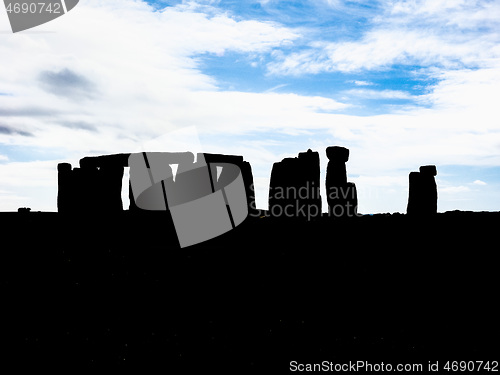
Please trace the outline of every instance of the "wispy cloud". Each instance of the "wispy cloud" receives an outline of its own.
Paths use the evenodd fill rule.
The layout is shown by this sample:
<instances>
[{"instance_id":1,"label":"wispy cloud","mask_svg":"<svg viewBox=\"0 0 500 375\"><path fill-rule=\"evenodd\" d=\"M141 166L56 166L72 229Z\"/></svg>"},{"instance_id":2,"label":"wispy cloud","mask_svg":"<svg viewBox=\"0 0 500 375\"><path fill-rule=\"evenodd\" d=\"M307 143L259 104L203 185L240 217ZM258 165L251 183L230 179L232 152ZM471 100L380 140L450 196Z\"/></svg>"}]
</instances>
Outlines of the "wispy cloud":
<instances>
[{"instance_id":1,"label":"wispy cloud","mask_svg":"<svg viewBox=\"0 0 500 375\"><path fill-rule=\"evenodd\" d=\"M78 100L83 99L89 99L94 97L96 90L95 85L87 78L67 68L61 70L56 72L52 71L42 71L39 75L39 80L43 89L53 94L70 99Z\"/></svg>"},{"instance_id":2,"label":"wispy cloud","mask_svg":"<svg viewBox=\"0 0 500 375\"><path fill-rule=\"evenodd\" d=\"M6 100L3 108L0 108L0 117L48 117L56 115L57 111L51 109L33 106L32 107L20 106L10 106L8 101Z\"/></svg>"},{"instance_id":3,"label":"wispy cloud","mask_svg":"<svg viewBox=\"0 0 500 375\"><path fill-rule=\"evenodd\" d=\"M359 80L356 80L352 82L357 86L370 86L375 85L372 82Z\"/></svg>"},{"instance_id":4,"label":"wispy cloud","mask_svg":"<svg viewBox=\"0 0 500 375\"><path fill-rule=\"evenodd\" d=\"M325 72L359 72L365 70L388 70L394 64L410 65L435 66L445 68L455 68L487 66L493 58L497 58L500 52L497 46L500 38L492 38L493 35L479 36L475 33L471 35L440 35L438 31L432 32L426 29L418 30L411 30L395 28L388 29L384 27L370 31L359 41L337 42L328 42L324 41L312 43L310 48L284 56L281 60L269 63L268 67L270 74L285 75L314 74Z\"/></svg>"},{"instance_id":5,"label":"wispy cloud","mask_svg":"<svg viewBox=\"0 0 500 375\"><path fill-rule=\"evenodd\" d=\"M277 85L265 91L265 93L275 92L275 91L279 89L287 86L289 84L280 84L278 85Z\"/></svg>"},{"instance_id":6,"label":"wispy cloud","mask_svg":"<svg viewBox=\"0 0 500 375\"><path fill-rule=\"evenodd\" d=\"M66 121L59 123L64 127L66 127L72 129L78 129L96 132L98 131L98 128L94 125L84 121Z\"/></svg>"},{"instance_id":7,"label":"wispy cloud","mask_svg":"<svg viewBox=\"0 0 500 375\"><path fill-rule=\"evenodd\" d=\"M344 94L357 97L369 99L411 99L414 97L407 92L396 90L380 90L358 89L348 90L343 92Z\"/></svg>"},{"instance_id":8,"label":"wispy cloud","mask_svg":"<svg viewBox=\"0 0 500 375\"><path fill-rule=\"evenodd\" d=\"M33 136L33 134L27 131L13 128L9 126L0 125L0 134L9 135L19 135L25 137Z\"/></svg>"},{"instance_id":9,"label":"wispy cloud","mask_svg":"<svg viewBox=\"0 0 500 375\"><path fill-rule=\"evenodd\" d=\"M397 64L449 68L478 67L489 66L491 60L500 57L498 25L500 17L500 4L495 2L465 2L427 1L398 1L388 2L372 19L372 27L362 30L362 36L354 40L311 40L301 51L283 55L281 59L270 63L268 69L273 74L285 75L314 74L322 72L358 72L364 70L390 69L392 65Z\"/></svg>"}]
</instances>

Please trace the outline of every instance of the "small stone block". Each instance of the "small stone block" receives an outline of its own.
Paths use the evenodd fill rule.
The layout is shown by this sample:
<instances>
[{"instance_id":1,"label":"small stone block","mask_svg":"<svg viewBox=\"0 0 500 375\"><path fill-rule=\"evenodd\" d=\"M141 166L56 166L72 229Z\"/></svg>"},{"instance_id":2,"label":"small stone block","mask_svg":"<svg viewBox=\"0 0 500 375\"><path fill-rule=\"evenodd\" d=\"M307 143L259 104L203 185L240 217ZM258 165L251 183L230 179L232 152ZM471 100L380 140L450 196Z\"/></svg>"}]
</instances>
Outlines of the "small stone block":
<instances>
[{"instance_id":1,"label":"small stone block","mask_svg":"<svg viewBox=\"0 0 500 375\"><path fill-rule=\"evenodd\" d=\"M329 160L334 161L343 162L347 162L349 158L349 149L339 146L331 146L326 148L326 154Z\"/></svg>"},{"instance_id":2,"label":"small stone block","mask_svg":"<svg viewBox=\"0 0 500 375\"><path fill-rule=\"evenodd\" d=\"M70 172L72 169L72 167L70 163L59 163L57 167L59 173L60 172Z\"/></svg>"},{"instance_id":3,"label":"small stone block","mask_svg":"<svg viewBox=\"0 0 500 375\"><path fill-rule=\"evenodd\" d=\"M420 166L419 170L421 174L436 176L437 174L437 170L435 165L428 165L424 166Z\"/></svg>"}]
</instances>

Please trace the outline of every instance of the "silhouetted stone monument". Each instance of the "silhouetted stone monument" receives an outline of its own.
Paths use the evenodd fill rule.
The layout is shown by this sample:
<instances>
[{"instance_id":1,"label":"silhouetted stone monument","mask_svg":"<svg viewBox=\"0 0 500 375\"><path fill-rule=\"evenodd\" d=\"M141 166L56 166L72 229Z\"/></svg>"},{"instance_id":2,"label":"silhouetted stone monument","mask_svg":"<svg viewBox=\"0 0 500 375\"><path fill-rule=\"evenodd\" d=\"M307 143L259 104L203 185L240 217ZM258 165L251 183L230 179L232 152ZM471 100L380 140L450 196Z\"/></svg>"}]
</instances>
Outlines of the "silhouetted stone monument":
<instances>
[{"instance_id":1,"label":"silhouetted stone monument","mask_svg":"<svg viewBox=\"0 0 500 375\"><path fill-rule=\"evenodd\" d=\"M101 212L112 213L121 212L123 208L121 197L122 181L124 169L123 158L111 158L107 159L102 157L87 157L80 160L80 168L72 168L71 164L67 163L62 163L58 164L58 183L59 187L58 196L58 211L66 213L76 212L85 213L97 213Z\"/></svg>"},{"instance_id":2,"label":"silhouetted stone monument","mask_svg":"<svg viewBox=\"0 0 500 375\"><path fill-rule=\"evenodd\" d=\"M346 163L349 158L349 149L338 146L331 146L326 149L326 154L329 160L326 177L326 185L327 199L329 207L329 214L338 217L351 217L357 215L357 208L358 204L356 187L354 183L347 182Z\"/></svg>"},{"instance_id":3,"label":"silhouetted stone monument","mask_svg":"<svg viewBox=\"0 0 500 375\"><path fill-rule=\"evenodd\" d=\"M240 168L245 187L245 191L247 199L248 209L249 215L255 214L257 210L256 209L253 174L250 162L244 161L243 156L217 154L203 153L205 161L210 167L210 175L213 180L213 190L215 191L226 185L230 182L231 177L229 171L224 169L223 164L227 163L236 165ZM217 171L218 167L222 169L219 177Z\"/></svg>"},{"instance_id":4,"label":"silhouetted stone monument","mask_svg":"<svg viewBox=\"0 0 500 375\"><path fill-rule=\"evenodd\" d=\"M437 186L435 181L435 177L437 174L436 166L432 165L428 165L419 167L419 172L411 172L409 175L409 193L407 209L407 214L412 215L431 215L437 213Z\"/></svg>"},{"instance_id":5,"label":"silhouetted stone monument","mask_svg":"<svg viewBox=\"0 0 500 375\"><path fill-rule=\"evenodd\" d=\"M80 160L80 168L74 168L68 163L58 163L58 211L68 213L102 212L115 213L123 211L123 205L121 197L122 181L125 167L129 167L129 161L130 153L90 157L85 157ZM249 214L256 212L252 170L250 164L243 160L242 156L201 153L194 163L194 156L191 152L167 153L147 153L149 162L153 164L165 159L154 155L168 154L169 163L178 165L176 180L168 178L163 182L173 189L183 189L190 185L190 181L197 186L201 194L211 192L218 189L225 179L224 163L236 164L240 169L245 186ZM151 169L163 171L166 176L173 176L171 166L164 163L160 165L153 165ZM141 211L137 207L129 184L130 211ZM217 179L217 166L222 168L221 175ZM204 157L206 165L201 160L200 155ZM206 175L207 178L200 178L200 174ZM203 182L205 187L198 186ZM200 163L200 168L195 167ZM161 188L160 183L157 188Z\"/></svg>"},{"instance_id":6,"label":"silhouetted stone monument","mask_svg":"<svg viewBox=\"0 0 500 375\"><path fill-rule=\"evenodd\" d=\"M271 216L278 217L299 217L309 219L321 216L320 173L319 153L310 149L306 152L299 153L297 158L286 158L279 162L274 163L273 168L271 173L269 195L269 211Z\"/></svg>"}]
</instances>

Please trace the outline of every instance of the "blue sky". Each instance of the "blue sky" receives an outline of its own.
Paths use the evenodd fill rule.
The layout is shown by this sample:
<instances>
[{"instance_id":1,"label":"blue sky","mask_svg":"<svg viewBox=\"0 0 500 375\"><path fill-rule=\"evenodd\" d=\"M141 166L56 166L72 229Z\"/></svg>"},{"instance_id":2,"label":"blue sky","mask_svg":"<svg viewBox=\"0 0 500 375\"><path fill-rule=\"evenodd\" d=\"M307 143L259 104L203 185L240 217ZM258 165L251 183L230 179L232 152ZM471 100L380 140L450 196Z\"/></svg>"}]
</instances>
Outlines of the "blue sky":
<instances>
[{"instance_id":1,"label":"blue sky","mask_svg":"<svg viewBox=\"0 0 500 375\"><path fill-rule=\"evenodd\" d=\"M0 212L28 206L35 210L56 211L57 182L56 165L63 160L75 164L84 156L138 150L153 139L186 127L195 126L204 151L243 155L253 165L258 207L266 207L270 171L273 163L311 148L320 152L322 179L326 169L325 148L332 145L346 146L352 151L347 167L349 179L358 185L361 213L405 212L408 190L408 173L427 163L438 165L438 210L500 210L500 109L497 103L500 92L500 5L499 1L420 0L362 1L326 0L174 1L86 0L64 16L32 30L11 34L6 12L0 10L0 56L8 56L0 61Z\"/></svg>"}]
</instances>

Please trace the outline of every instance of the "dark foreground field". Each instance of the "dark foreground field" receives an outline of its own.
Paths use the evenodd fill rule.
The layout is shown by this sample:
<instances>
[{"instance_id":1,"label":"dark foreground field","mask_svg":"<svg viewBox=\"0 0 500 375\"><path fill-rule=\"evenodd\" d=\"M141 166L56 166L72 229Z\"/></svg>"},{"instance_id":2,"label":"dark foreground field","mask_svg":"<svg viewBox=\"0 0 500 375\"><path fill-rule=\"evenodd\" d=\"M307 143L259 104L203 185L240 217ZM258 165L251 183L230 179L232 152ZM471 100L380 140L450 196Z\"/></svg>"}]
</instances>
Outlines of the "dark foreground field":
<instances>
[{"instance_id":1,"label":"dark foreground field","mask_svg":"<svg viewBox=\"0 0 500 375\"><path fill-rule=\"evenodd\" d=\"M68 370L117 366L153 367L177 373L181 371L216 369L220 372L240 373L248 369L261 373L268 368L276 373L289 371L291 361L306 363L360 361L426 364L430 361L497 360L500 352L498 293L498 233L500 213L447 213L424 219L412 219L404 215L376 215L347 220L322 220L314 222L274 221L270 218L249 219L236 229L219 238L181 250L164 214L135 216L128 212L118 217L97 216L89 219L33 212L29 213L0 213L2 236L0 268L1 314L1 363L36 369L63 367Z\"/></svg>"}]
</instances>

